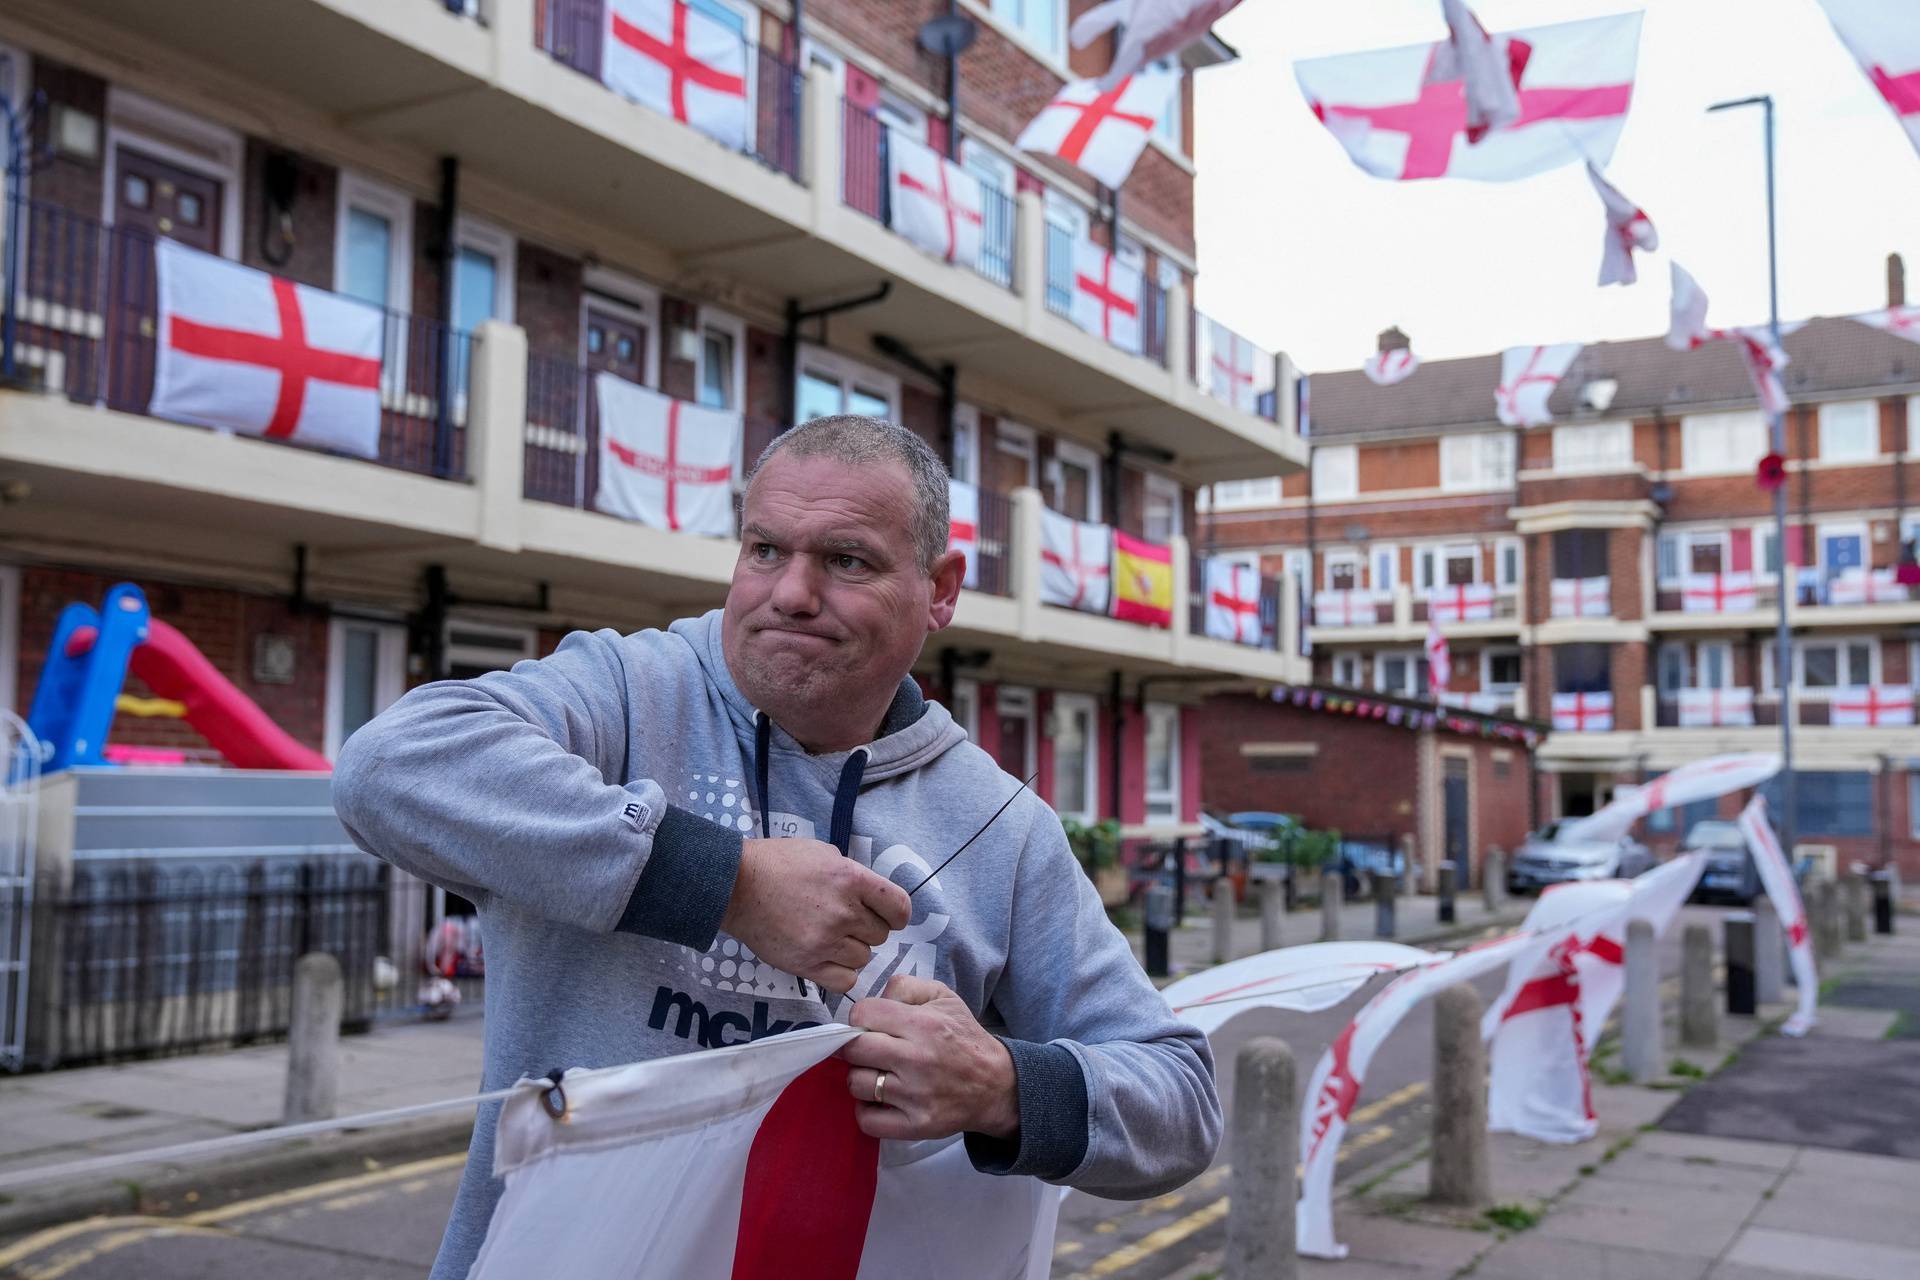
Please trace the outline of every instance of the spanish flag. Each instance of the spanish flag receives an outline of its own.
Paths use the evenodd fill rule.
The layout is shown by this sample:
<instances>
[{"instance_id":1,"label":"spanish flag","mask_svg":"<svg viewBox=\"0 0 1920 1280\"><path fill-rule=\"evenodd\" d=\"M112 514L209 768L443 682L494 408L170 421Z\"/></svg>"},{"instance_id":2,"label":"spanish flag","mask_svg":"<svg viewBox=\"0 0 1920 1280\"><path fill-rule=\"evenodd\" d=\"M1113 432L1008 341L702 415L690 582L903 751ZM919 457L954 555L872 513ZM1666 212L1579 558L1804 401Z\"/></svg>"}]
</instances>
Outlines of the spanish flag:
<instances>
[{"instance_id":1,"label":"spanish flag","mask_svg":"<svg viewBox=\"0 0 1920 1280\"><path fill-rule=\"evenodd\" d=\"M1116 529L1114 533L1112 617L1152 626L1171 628L1173 605L1173 580L1171 548L1135 538Z\"/></svg>"}]
</instances>

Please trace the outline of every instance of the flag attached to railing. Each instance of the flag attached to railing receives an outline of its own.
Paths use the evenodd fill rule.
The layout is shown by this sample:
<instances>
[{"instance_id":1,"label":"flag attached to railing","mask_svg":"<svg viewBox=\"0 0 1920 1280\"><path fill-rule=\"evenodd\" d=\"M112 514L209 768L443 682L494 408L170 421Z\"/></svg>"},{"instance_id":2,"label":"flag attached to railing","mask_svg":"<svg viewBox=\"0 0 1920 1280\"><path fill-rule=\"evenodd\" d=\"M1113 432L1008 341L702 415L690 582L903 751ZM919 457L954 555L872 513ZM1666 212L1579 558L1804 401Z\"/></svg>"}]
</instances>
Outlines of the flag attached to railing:
<instances>
[{"instance_id":1,"label":"flag attached to railing","mask_svg":"<svg viewBox=\"0 0 1920 1280\"><path fill-rule=\"evenodd\" d=\"M595 379L600 434L599 477L595 505L603 512L658 528L728 538L734 533L732 482L742 434L741 414L703 407L665 395L603 371Z\"/></svg>"},{"instance_id":2,"label":"flag attached to railing","mask_svg":"<svg viewBox=\"0 0 1920 1280\"><path fill-rule=\"evenodd\" d=\"M1116 529L1114 533L1114 592L1113 617L1155 627L1172 627L1173 581L1171 547L1135 538Z\"/></svg>"}]
</instances>

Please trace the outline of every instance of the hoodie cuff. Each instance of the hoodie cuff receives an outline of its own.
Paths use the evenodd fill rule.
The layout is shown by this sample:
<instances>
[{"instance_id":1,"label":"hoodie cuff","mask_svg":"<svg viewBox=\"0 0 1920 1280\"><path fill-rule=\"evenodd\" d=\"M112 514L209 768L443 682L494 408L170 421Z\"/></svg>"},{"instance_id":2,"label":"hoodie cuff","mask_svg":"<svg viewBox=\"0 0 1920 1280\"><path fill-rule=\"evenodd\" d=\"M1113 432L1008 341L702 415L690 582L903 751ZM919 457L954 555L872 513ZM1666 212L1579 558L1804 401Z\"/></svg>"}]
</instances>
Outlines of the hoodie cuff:
<instances>
[{"instance_id":1,"label":"hoodie cuff","mask_svg":"<svg viewBox=\"0 0 1920 1280\"><path fill-rule=\"evenodd\" d=\"M1089 1143L1089 1097L1084 1074L1077 1058L1064 1046L999 1037L1011 1054L1015 1070L1020 1131L1015 1139L1001 1139L971 1131L964 1135L967 1154L977 1171L994 1175L1023 1175L1052 1180L1064 1179L1083 1164Z\"/></svg>"},{"instance_id":2,"label":"hoodie cuff","mask_svg":"<svg viewBox=\"0 0 1920 1280\"><path fill-rule=\"evenodd\" d=\"M651 852L615 930L650 937L704 951L712 945L730 901L739 868L743 838L739 832L708 821L678 807L667 806L653 835Z\"/></svg>"}]
</instances>

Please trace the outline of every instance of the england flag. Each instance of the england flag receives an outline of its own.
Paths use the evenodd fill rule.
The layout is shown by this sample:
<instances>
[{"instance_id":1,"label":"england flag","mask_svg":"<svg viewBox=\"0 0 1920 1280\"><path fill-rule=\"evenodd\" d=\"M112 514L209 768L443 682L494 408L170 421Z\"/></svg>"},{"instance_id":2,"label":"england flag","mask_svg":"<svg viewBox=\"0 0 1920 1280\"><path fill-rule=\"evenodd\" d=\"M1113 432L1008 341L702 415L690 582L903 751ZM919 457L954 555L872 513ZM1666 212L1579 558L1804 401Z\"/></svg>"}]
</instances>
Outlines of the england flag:
<instances>
[{"instance_id":1,"label":"england flag","mask_svg":"<svg viewBox=\"0 0 1920 1280\"><path fill-rule=\"evenodd\" d=\"M891 188L891 225L897 233L927 252L957 265L973 266L980 260L984 223L982 181L948 158L897 131L890 132L887 149Z\"/></svg>"},{"instance_id":2,"label":"england flag","mask_svg":"<svg viewBox=\"0 0 1920 1280\"><path fill-rule=\"evenodd\" d=\"M603 371L594 379L599 412L600 462L596 505L604 512L658 528L725 538L734 534L732 483L740 450L742 419L738 413L705 408L661 394Z\"/></svg>"},{"instance_id":3,"label":"england flag","mask_svg":"<svg viewBox=\"0 0 1920 1280\"><path fill-rule=\"evenodd\" d=\"M1820 0L1831 24L1877 92L1892 111L1915 149L1920 151L1920 26L1911 0Z\"/></svg>"},{"instance_id":4,"label":"england flag","mask_svg":"<svg viewBox=\"0 0 1920 1280\"><path fill-rule=\"evenodd\" d=\"M1112 189L1122 187L1178 87L1180 75L1175 69L1151 69L1131 75L1105 91L1092 80L1068 82L1025 128L1015 143L1020 149L1054 156L1073 165Z\"/></svg>"},{"instance_id":5,"label":"england flag","mask_svg":"<svg viewBox=\"0 0 1920 1280\"><path fill-rule=\"evenodd\" d=\"M603 81L615 93L693 127L735 150L745 150L749 134L745 44L738 33L681 0L605 0L602 40Z\"/></svg>"},{"instance_id":6,"label":"england flag","mask_svg":"<svg viewBox=\"0 0 1920 1280\"><path fill-rule=\"evenodd\" d=\"M1143 275L1139 269L1122 262L1107 250L1087 239L1075 242L1071 315L1075 324L1120 349L1137 354L1142 350Z\"/></svg>"},{"instance_id":7,"label":"england flag","mask_svg":"<svg viewBox=\"0 0 1920 1280\"><path fill-rule=\"evenodd\" d=\"M1577 342L1510 348L1503 352L1501 382L1495 393L1498 420L1505 425L1531 427L1546 425L1553 420L1547 406L1549 398L1585 345Z\"/></svg>"},{"instance_id":8,"label":"england flag","mask_svg":"<svg viewBox=\"0 0 1920 1280\"><path fill-rule=\"evenodd\" d=\"M970 589L978 588L980 539L979 518L979 490L970 483L949 479L949 520L950 528L949 549L962 551L966 557L964 587Z\"/></svg>"}]
</instances>

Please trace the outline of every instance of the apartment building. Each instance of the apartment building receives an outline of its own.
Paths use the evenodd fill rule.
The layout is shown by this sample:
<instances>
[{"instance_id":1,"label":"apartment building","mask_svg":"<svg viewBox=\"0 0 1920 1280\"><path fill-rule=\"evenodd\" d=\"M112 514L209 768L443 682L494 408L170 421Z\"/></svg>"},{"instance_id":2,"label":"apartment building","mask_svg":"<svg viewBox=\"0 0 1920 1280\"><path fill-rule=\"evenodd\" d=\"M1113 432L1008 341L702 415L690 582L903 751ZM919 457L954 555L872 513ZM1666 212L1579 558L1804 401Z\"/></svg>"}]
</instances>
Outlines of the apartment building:
<instances>
[{"instance_id":1,"label":"apartment building","mask_svg":"<svg viewBox=\"0 0 1920 1280\"><path fill-rule=\"evenodd\" d=\"M1067 164L1019 152L1011 140L1068 79L1098 73L1111 47L1067 48L1067 0L961 0L973 43L953 59L922 28L950 5L833 0L691 0L691 10L745 45L745 136L715 137L693 113L655 111L610 89L604 0L204 0L169 7L23 0L0 13L0 84L21 127L9 181L0 431L0 693L24 710L61 607L126 579L287 731L325 753L413 683L480 673L550 651L571 628L656 626L721 603L738 545L604 512L596 379L606 374L739 419L732 479L785 424L843 410L891 417L933 443L977 505L978 578L919 674L984 747L1067 815L1120 818L1143 833L1191 822L1199 810L1196 679L1303 679L1290 603L1266 581L1259 625L1234 641L1209 637L1191 541L1197 487L1301 468L1288 365L1193 311L1192 74L1233 54L1211 41L1184 56L1180 90L1123 190L1105 191ZM192 426L155 416L155 241L174 242L382 312L377 458ZM1043 603L1041 537L1047 510L1115 528L1165 552L1177 603L1159 626ZM892 224L886 155L904 140L950 152L984 187L980 254L959 266L914 247ZM1121 347L1072 321L1074 244L1089 241L1143 271L1138 342ZM112 740L151 759L212 760L208 744L164 704L124 699ZM676 95L701 72L669 48Z\"/></svg>"},{"instance_id":2,"label":"apartment building","mask_svg":"<svg viewBox=\"0 0 1920 1280\"><path fill-rule=\"evenodd\" d=\"M1872 863L1892 858L1920 871L1920 731L1914 728L1920 613L1908 452L1920 367L1899 261L1889 262L1889 310L1787 325L1786 491L1789 513L1784 576L1768 493L1755 481L1768 430L1741 362L1726 343L1675 353L1658 338L1587 345L1549 397L1551 424L1518 429L1498 421L1499 354L1426 363L1399 384L1378 386L1359 371L1312 375L1307 474L1215 486L1203 536L1208 546L1305 583L1316 677L1327 683L1518 716L1551 726L1538 751L1532 824L1591 811L1616 788L1717 751L1778 749L1782 714L1794 718L1798 841ZM1653 819L1650 839L1668 848L1699 818L1732 815L1737 797ZM1775 608L1787 591L1793 655L1784 709L1774 662ZM1452 680L1433 691L1421 649L1432 617L1450 645ZM1405 347L1406 336L1389 329L1381 348Z\"/></svg>"}]
</instances>

